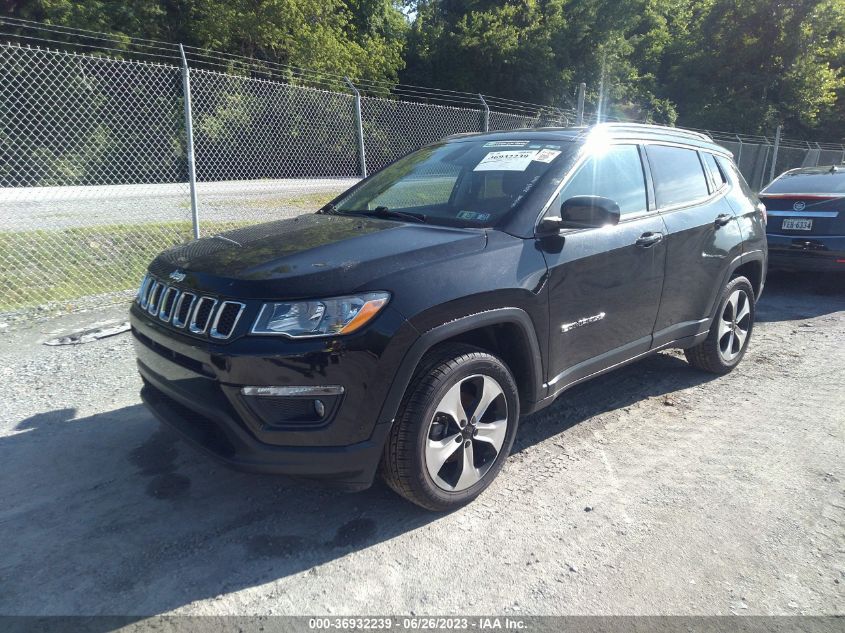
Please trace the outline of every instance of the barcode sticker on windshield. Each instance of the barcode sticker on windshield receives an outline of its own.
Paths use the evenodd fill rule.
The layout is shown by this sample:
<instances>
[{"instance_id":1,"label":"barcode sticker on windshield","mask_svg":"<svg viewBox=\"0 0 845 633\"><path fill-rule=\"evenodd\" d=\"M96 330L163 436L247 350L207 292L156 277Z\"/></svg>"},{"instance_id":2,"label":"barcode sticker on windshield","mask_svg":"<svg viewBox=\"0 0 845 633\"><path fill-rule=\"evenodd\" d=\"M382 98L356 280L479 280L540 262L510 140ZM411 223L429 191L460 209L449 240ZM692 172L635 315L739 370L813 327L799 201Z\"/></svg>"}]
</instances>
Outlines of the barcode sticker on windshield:
<instances>
[{"instance_id":1,"label":"barcode sticker on windshield","mask_svg":"<svg viewBox=\"0 0 845 633\"><path fill-rule=\"evenodd\" d=\"M484 144L483 147L523 147L527 145L530 141L503 140L501 141L491 141Z\"/></svg>"},{"instance_id":2,"label":"barcode sticker on windshield","mask_svg":"<svg viewBox=\"0 0 845 633\"><path fill-rule=\"evenodd\" d=\"M538 154L538 150L526 150L512 151L499 151L489 152L478 164L473 171L525 171Z\"/></svg>"}]
</instances>

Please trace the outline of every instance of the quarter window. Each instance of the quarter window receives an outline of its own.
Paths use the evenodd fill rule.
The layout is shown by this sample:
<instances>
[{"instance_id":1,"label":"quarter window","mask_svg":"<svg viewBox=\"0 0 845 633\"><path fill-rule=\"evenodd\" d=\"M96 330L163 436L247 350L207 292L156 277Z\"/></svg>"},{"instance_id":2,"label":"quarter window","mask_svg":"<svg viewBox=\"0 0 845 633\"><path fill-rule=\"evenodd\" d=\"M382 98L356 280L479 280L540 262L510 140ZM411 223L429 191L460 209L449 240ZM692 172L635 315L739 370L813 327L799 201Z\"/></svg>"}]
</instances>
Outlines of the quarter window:
<instances>
[{"instance_id":1,"label":"quarter window","mask_svg":"<svg viewBox=\"0 0 845 633\"><path fill-rule=\"evenodd\" d=\"M720 191L727 183L726 178L718 164L714 155L706 152L701 153L711 177L711 182L713 186L713 191Z\"/></svg>"},{"instance_id":2,"label":"quarter window","mask_svg":"<svg viewBox=\"0 0 845 633\"><path fill-rule=\"evenodd\" d=\"M575 196L588 195L602 196L612 200L618 204L621 215L631 214L647 211L647 201L644 174L638 148L634 145L616 145L609 148L600 155L593 156L584 163L561 192L558 202L557 212L564 201Z\"/></svg>"},{"instance_id":3,"label":"quarter window","mask_svg":"<svg viewBox=\"0 0 845 633\"><path fill-rule=\"evenodd\" d=\"M649 145L646 149L654 182L657 205L662 208L696 201L707 197L709 193L704 171L696 150L657 145Z\"/></svg>"}]
</instances>

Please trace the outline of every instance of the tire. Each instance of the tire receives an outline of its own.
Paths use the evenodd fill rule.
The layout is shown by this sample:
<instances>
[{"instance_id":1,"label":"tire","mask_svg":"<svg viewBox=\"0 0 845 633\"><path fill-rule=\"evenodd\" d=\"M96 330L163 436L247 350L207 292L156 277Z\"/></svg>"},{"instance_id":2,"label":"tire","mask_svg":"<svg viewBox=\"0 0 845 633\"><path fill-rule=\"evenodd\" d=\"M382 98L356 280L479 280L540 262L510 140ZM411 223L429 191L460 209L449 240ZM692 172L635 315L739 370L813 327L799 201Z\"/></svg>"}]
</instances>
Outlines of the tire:
<instances>
[{"instance_id":1,"label":"tire","mask_svg":"<svg viewBox=\"0 0 845 633\"><path fill-rule=\"evenodd\" d=\"M720 296L718 309L707 338L696 346L685 350L686 359L693 367L716 374L723 375L733 370L743 358L749 343L753 329L755 316L755 304L753 287L747 278L739 276L730 280Z\"/></svg>"},{"instance_id":2,"label":"tire","mask_svg":"<svg viewBox=\"0 0 845 633\"><path fill-rule=\"evenodd\" d=\"M448 511L470 502L486 489L501 469L511 449L519 420L519 400L516 384L510 371L500 359L478 348L452 345L435 350L424 358L406 392L385 447L382 463L382 476L394 491L417 505L432 511ZM484 407L480 420L476 411Z\"/></svg>"}]
</instances>

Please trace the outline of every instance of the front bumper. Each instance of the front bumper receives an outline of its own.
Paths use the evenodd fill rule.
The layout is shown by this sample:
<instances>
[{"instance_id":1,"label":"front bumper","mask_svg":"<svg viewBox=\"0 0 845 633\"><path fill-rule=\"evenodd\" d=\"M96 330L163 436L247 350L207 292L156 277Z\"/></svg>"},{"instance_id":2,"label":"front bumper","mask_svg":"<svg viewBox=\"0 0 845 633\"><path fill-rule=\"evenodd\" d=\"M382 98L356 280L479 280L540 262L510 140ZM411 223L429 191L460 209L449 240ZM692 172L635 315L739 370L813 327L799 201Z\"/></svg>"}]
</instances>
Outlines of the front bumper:
<instances>
[{"instance_id":1,"label":"front bumper","mask_svg":"<svg viewBox=\"0 0 845 633\"><path fill-rule=\"evenodd\" d=\"M172 427L186 439L233 467L244 470L331 480L347 489L362 489L371 485L395 411L382 406L404 352L416 337L414 329L398 314L387 309L366 332L336 340L294 341L272 337L243 337L224 344L200 341L171 330L133 305L130 318L140 374L143 379L142 399L158 419ZM328 403L323 420L271 420L273 408L251 406L250 398L240 393L243 386L295 386L343 385L344 393ZM281 412L292 410L283 402Z\"/></svg>"},{"instance_id":2,"label":"front bumper","mask_svg":"<svg viewBox=\"0 0 845 633\"><path fill-rule=\"evenodd\" d=\"M845 272L845 236L803 236L772 234L768 234L769 270L832 272Z\"/></svg>"}]
</instances>

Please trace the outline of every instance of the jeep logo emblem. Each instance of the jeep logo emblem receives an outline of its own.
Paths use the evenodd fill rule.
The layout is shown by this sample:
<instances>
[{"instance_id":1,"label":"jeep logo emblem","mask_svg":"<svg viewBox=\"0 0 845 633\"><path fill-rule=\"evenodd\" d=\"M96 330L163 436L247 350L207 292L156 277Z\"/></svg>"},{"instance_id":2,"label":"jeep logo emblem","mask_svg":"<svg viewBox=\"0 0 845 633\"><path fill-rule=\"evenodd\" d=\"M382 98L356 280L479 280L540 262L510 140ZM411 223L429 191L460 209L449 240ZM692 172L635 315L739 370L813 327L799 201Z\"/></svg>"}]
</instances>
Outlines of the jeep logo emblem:
<instances>
[{"instance_id":1,"label":"jeep logo emblem","mask_svg":"<svg viewBox=\"0 0 845 633\"><path fill-rule=\"evenodd\" d=\"M169 278L177 282L183 281L186 277L186 273L176 270L169 274Z\"/></svg>"},{"instance_id":2,"label":"jeep logo emblem","mask_svg":"<svg viewBox=\"0 0 845 633\"><path fill-rule=\"evenodd\" d=\"M799 211L799 212L804 210L807 204L803 201L798 201L793 204L793 208L795 211Z\"/></svg>"}]
</instances>

